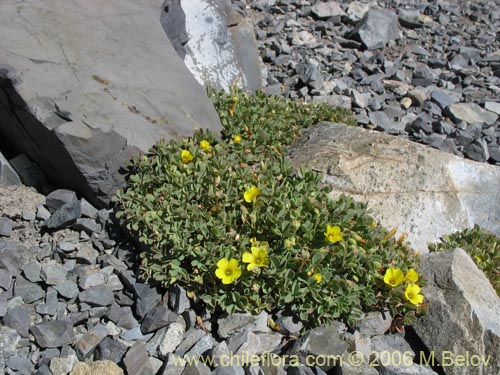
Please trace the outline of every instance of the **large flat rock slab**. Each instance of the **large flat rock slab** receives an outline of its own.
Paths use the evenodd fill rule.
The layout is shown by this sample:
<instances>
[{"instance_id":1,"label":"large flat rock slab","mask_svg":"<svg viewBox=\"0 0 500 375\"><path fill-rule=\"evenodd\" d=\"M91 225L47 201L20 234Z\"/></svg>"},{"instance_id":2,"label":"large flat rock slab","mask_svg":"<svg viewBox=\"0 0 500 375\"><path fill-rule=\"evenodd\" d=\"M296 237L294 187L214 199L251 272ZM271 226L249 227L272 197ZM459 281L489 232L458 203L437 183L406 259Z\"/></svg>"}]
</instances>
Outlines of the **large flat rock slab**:
<instances>
[{"instance_id":1,"label":"large flat rock slab","mask_svg":"<svg viewBox=\"0 0 500 375\"><path fill-rule=\"evenodd\" d=\"M26 154L41 167L52 182L56 185L80 192L95 204L103 205L123 182L120 170L126 160L139 151L146 151L161 138L169 139L192 135L193 128L208 128L216 132L221 129L218 117L202 86L197 83L175 51L161 25L162 0L111 0L103 2L71 0L62 2L55 0L36 0L10 1L0 2L0 142L17 152Z\"/></svg>"},{"instance_id":2,"label":"large flat rock slab","mask_svg":"<svg viewBox=\"0 0 500 375\"><path fill-rule=\"evenodd\" d=\"M333 197L346 194L366 203L380 223L389 228L397 227L400 232L404 231L408 233L408 240L415 249L426 251L428 243L437 241L439 237L477 224L486 229L500 236L500 168L493 166L468 160L399 138L381 133L334 123L322 123L303 131L298 144L291 149L290 154L295 166L306 165L324 174L324 182L331 186Z\"/></svg>"}]
</instances>

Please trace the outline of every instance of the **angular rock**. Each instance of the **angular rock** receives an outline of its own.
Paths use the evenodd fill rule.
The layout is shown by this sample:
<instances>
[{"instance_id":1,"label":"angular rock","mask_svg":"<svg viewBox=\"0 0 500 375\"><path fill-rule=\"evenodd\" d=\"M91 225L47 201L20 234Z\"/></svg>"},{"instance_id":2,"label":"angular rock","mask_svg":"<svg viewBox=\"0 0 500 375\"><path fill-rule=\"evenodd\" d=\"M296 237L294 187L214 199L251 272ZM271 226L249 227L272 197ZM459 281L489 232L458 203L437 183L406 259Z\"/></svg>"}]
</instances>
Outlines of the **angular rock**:
<instances>
[{"instance_id":1,"label":"angular rock","mask_svg":"<svg viewBox=\"0 0 500 375\"><path fill-rule=\"evenodd\" d=\"M225 338L229 337L233 333L243 329L248 325L255 321L255 317L250 314L246 313L235 313L231 314L224 318L220 318L218 321L218 329L217 333L218 333L220 337Z\"/></svg>"},{"instance_id":2,"label":"angular rock","mask_svg":"<svg viewBox=\"0 0 500 375\"><path fill-rule=\"evenodd\" d=\"M113 292L105 286L95 286L80 292L78 297L80 301L88 304L94 306L108 306L113 302L114 296Z\"/></svg>"},{"instance_id":3,"label":"angular rock","mask_svg":"<svg viewBox=\"0 0 500 375\"><path fill-rule=\"evenodd\" d=\"M8 358L12 356L16 355L17 349L18 344L21 339L21 337L16 330L6 326L0 324L0 342L2 349L4 359Z\"/></svg>"},{"instance_id":4,"label":"angular rock","mask_svg":"<svg viewBox=\"0 0 500 375\"><path fill-rule=\"evenodd\" d=\"M79 359L82 360L88 357L93 351L100 342L107 336L109 332L107 328L103 324L98 324L86 333L75 342L74 347Z\"/></svg>"},{"instance_id":5,"label":"angular rock","mask_svg":"<svg viewBox=\"0 0 500 375\"><path fill-rule=\"evenodd\" d=\"M169 291L169 296L168 303L170 308L177 314L182 314L186 310L190 308L190 302L187 296L185 289L176 284Z\"/></svg>"},{"instance_id":6,"label":"angular rock","mask_svg":"<svg viewBox=\"0 0 500 375\"><path fill-rule=\"evenodd\" d=\"M7 159L3 155L0 151L0 185L4 185L15 186L21 185L22 183L20 178L16 172L9 163Z\"/></svg>"},{"instance_id":7,"label":"angular rock","mask_svg":"<svg viewBox=\"0 0 500 375\"><path fill-rule=\"evenodd\" d=\"M8 218L4 217L0 217L0 236L9 237L10 237L14 223L13 221Z\"/></svg>"},{"instance_id":8,"label":"angular rock","mask_svg":"<svg viewBox=\"0 0 500 375\"><path fill-rule=\"evenodd\" d=\"M199 329L191 328L184 334L183 340L180 345L176 348L175 354L182 357L185 353L195 345L201 338L205 336L205 332Z\"/></svg>"},{"instance_id":9,"label":"angular rock","mask_svg":"<svg viewBox=\"0 0 500 375\"><path fill-rule=\"evenodd\" d=\"M63 297L69 299L71 299L77 296L79 291L78 287L75 281L71 280L66 280L64 284L60 285L54 285L54 289Z\"/></svg>"},{"instance_id":10,"label":"angular rock","mask_svg":"<svg viewBox=\"0 0 500 375\"><path fill-rule=\"evenodd\" d=\"M414 323L415 331L429 350L434 353L437 361L443 364L443 357L452 350L452 355L469 353L485 359L490 359L487 366L484 361L478 362L478 366L473 368L465 366L454 366L446 367L446 375L457 375L489 373L493 374L500 372L500 298L497 294L484 274L480 271L467 253L461 249L439 253L430 253L423 256L421 260L420 268L422 275L426 277L429 283L427 287L423 288L423 293L430 304L427 314Z\"/></svg>"},{"instance_id":11,"label":"angular rock","mask_svg":"<svg viewBox=\"0 0 500 375\"><path fill-rule=\"evenodd\" d=\"M136 303L136 307L135 311L137 316L142 319L148 313L160 302L161 296L157 289L147 284L135 283L133 286L135 296L137 297Z\"/></svg>"},{"instance_id":12,"label":"angular rock","mask_svg":"<svg viewBox=\"0 0 500 375\"><path fill-rule=\"evenodd\" d=\"M37 162L54 184L76 191L97 207L105 204L118 187L124 186L124 177L119 170L132 155L140 151L146 152L158 139L191 136L194 127L209 128L216 132L221 129L219 119L205 92L190 74L167 39L160 23L161 2L150 0L139 8L134 0L118 0L97 5L87 2L73 2L62 8L54 6L53 0L44 0L35 4L27 4L21 10L13 3L4 4L0 17L0 47L8 52L4 53L1 85L6 95L1 97L1 108L7 108L0 117L0 137ZM41 36L37 39L23 37L34 33ZM103 25L98 18L102 16L110 18ZM111 40L108 35L122 35L118 40ZM28 24L22 19L31 19Z\"/></svg>"},{"instance_id":13,"label":"angular rock","mask_svg":"<svg viewBox=\"0 0 500 375\"><path fill-rule=\"evenodd\" d=\"M346 35L347 38L360 41L369 50L384 48L390 41L398 39L400 35L398 19L397 15L391 11L387 10L373 8L368 11L367 16L360 21L356 28Z\"/></svg>"},{"instance_id":14,"label":"angular rock","mask_svg":"<svg viewBox=\"0 0 500 375\"><path fill-rule=\"evenodd\" d=\"M305 361L306 356L332 356L341 355L348 349L348 344L340 338L337 327L319 327L308 332L301 338L295 342L289 352L291 354L299 356L300 360ZM323 372L340 364L334 361L328 361L324 366L319 366Z\"/></svg>"},{"instance_id":15,"label":"angular rock","mask_svg":"<svg viewBox=\"0 0 500 375\"><path fill-rule=\"evenodd\" d=\"M161 356L166 357L168 353L173 353L175 351L182 341L185 330L184 326L178 322L174 322L168 326L166 333L162 341L159 346L158 351Z\"/></svg>"},{"instance_id":16,"label":"angular rock","mask_svg":"<svg viewBox=\"0 0 500 375\"><path fill-rule=\"evenodd\" d=\"M84 198L82 198L81 201L81 208L82 216L88 218L92 219L96 219L99 211Z\"/></svg>"},{"instance_id":17,"label":"angular rock","mask_svg":"<svg viewBox=\"0 0 500 375\"><path fill-rule=\"evenodd\" d=\"M428 243L435 242L442 236L477 224L499 235L500 228L497 224L500 220L500 199L491 199L499 193L493 186L500 186L500 171L494 166L476 163L395 137L358 128L337 124L323 123L303 131L303 135L296 146L292 147L290 155L295 166L305 165L324 172L324 181L333 187L332 197L346 194L366 203L383 226L387 228L397 228L408 233L407 239L414 248L425 251Z\"/></svg>"},{"instance_id":18,"label":"angular rock","mask_svg":"<svg viewBox=\"0 0 500 375\"><path fill-rule=\"evenodd\" d=\"M40 275L43 281L48 285L61 285L65 283L66 279L67 271L60 265L54 262L55 263L43 263L41 267L41 271Z\"/></svg>"},{"instance_id":19,"label":"angular rock","mask_svg":"<svg viewBox=\"0 0 500 375\"><path fill-rule=\"evenodd\" d=\"M431 100L437 104L443 110L447 108L447 107L460 101L462 94L456 92L440 89L436 89L431 92Z\"/></svg>"},{"instance_id":20,"label":"angular rock","mask_svg":"<svg viewBox=\"0 0 500 375\"><path fill-rule=\"evenodd\" d=\"M0 268L0 288L1 288L5 290L11 289L10 288L12 284L12 273L6 269Z\"/></svg>"},{"instance_id":21,"label":"angular rock","mask_svg":"<svg viewBox=\"0 0 500 375\"><path fill-rule=\"evenodd\" d=\"M159 329L166 326L171 323L177 321L178 316L165 305L159 305L154 309L146 315L141 325L141 329L143 333L149 333Z\"/></svg>"},{"instance_id":22,"label":"angular rock","mask_svg":"<svg viewBox=\"0 0 500 375\"><path fill-rule=\"evenodd\" d=\"M347 15L341 7L340 4L334 1L329 1L327 2L318 3L311 7L311 11L317 18L322 19L329 19L335 23L340 22L341 17Z\"/></svg>"},{"instance_id":23,"label":"angular rock","mask_svg":"<svg viewBox=\"0 0 500 375\"><path fill-rule=\"evenodd\" d=\"M207 334L199 340L196 343L185 355L188 358L197 358L205 354L213 348L214 344L214 340L210 334Z\"/></svg>"},{"instance_id":24,"label":"angular rock","mask_svg":"<svg viewBox=\"0 0 500 375\"><path fill-rule=\"evenodd\" d=\"M27 338L29 336L30 322L30 310L25 306L21 305L8 310L3 319L3 324L17 331L21 337Z\"/></svg>"},{"instance_id":25,"label":"angular rock","mask_svg":"<svg viewBox=\"0 0 500 375\"><path fill-rule=\"evenodd\" d=\"M76 355L70 355L67 357L55 357L51 359L49 367L53 375L65 375L69 374L74 367L78 360Z\"/></svg>"},{"instance_id":26,"label":"angular rock","mask_svg":"<svg viewBox=\"0 0 500 375\"><path fill-rule=\"evenodd\" d=\"M484 103L484 108L489 111L495 113L500 116L500 103L496 102L488 102L488 101Z\"/></svg>"},{"instance_id":27,"label":"angular rock","mask_svg":"<svg viewBox=\"0 0 500 375\"><path fill-rule=\"evenodd\" d=\"M66 320L52 320L50 321L43 322L31 327L30 331L35 337L37 344L43 348L56 348L65 345L73 345L75 338L73 331L73 326L71 322Z\"/></svg>"},{"instance_id":28,"label":"angular rock","mask_svg":"<svg viewBox=\"0 0 500 375\"><path fill-rule=\"evenodd\" d=\"M70 374L71 375L92 375L96 374L103 375L124 375L123 370L116 364L108 360L103 361L87 362L80 362L76 364Z\"/></svg>"},{"instance_id":29,"label":"angular rock","mask_svg":"<svg viewBox=\"0 0 500 375\"><path fill-rule=\"evenodd\" d=\"M485 110L480 107L476 104L472 103L459 103L450 105L447 109L448 114L455 123L460 123L458 122L463 121L468 124L479 123L483 123L489 125L494 124L498 117L495 113Z\"/></svg>"},{"instance_id":30,"label":"angular rock","mask_svg":"<svg viewBox=\"0 0 500 375\"><path fill-rule=\"evenodd\" d=\"M122 342L117 340L110 337L105 337L99 344L96 349L94 353L94 358L97 360L108 360L118 364L122 359L128 349Z\"/></svg>"},{"instance_id":31,"label":"angular rock","mask_svg":"<svg viewBox=\"0 0 500 375\"><path fill-rule=\"evenodd\" d=\"M23 357L17 356L13 356L4 361L6 362L4 364L8 368L12 370L17 374L30 374L33 372L33 368L34 366L30 359Z\"/></svg>"},{"instance_id":32,"label":"angular rock","mask_svg":"<svg viewBox=\"0 0 500 375\"><path fill-rule=\"evenodd\" d=\"M59 189L54 191L47 195L45 203L47 207L52 213L60 209L63 205L67 204L71 205L78 200L75 192L69 190L63 189Z\"/></svg>"},{"instance_id":33,"label":"angular rock","mask_svg":"<svg viewBox=\"0 0 500 375\"><path fill-rule=\"evenodd\" d=\"M30 282L22 277L18 275L14 286L14 295L22 297L23 301L28 304L39 300L43 298L45 294L44 290L38 285Z\"/></svg>"},{"instance_id":34,"label":"angular rock","mask_svg":"<svg viewBox=\"0 0 500 375\"><path fill-rule=\"evenodd\" d=\"M89 236L93 234L94 233L100 233L102 229L101 225L97 223L94 219L86 218L80 218L76 220L76 222L72 225L73 230L80 232L82 231L86 232Z\"/></svg>"},{"instance_id":35,"label":"angular rock","mask_svg":"<svg viewBox=\"0 0 500 375\"><path fill-rule=\"evenodd\" d=\"M62 206L56 211L53 214L49 219L44 222L44 227L56 230L67 226L72 223L81 216L81 212L80 203L78 200L75 200L71 203L67 203Z\"/></svg>"},{"instance_id":36,"label":"angular rock","mask_svg":"<svg viewBox=\"0 0 500 375\"><path fill-rule=\"evenodd\" d=\"M50 211L45 208L45 206L41 205L37 205L36 210L37 208L36 217L38 219L43 221L49 219L51 215Z\"/></svg>"},{"instance_id":37,"label":"angular rock","mask_svg":"<svg viewBox=\"0 0 500 375\"><path fill-rule=\"evenodd\" d=\"M155 372L150 362L149 357L146 351L144 342L138 341L128 350L123 360L126 370L128 375L155 375L156 371Z\"/></svg>"}]
</instances>

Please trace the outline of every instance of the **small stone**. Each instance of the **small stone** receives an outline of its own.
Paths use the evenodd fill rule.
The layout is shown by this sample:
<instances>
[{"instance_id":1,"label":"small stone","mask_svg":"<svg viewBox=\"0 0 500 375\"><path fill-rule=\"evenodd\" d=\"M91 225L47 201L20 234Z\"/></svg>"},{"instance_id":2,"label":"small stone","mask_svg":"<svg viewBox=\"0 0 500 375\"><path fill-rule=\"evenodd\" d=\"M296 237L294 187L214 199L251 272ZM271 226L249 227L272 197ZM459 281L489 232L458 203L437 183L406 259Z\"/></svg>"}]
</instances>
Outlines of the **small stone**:
<instances>
[{"instance_id":1,"label":"small stone","mask_svg":"<svg viewBox=\"0 0 500 375\"><path fill-rule=\"evenodd\" d=\"M66 280L64 284L60 285L55 285L53 286L56 291L63 297L69 299L71 299L77 296L79 291L78 287L75 281L71 280Z\"/></svg>"},{"instance_id":2,"label":"small stone","mask_svg":"<svg viewBox=\"0 0 500 375\"><path fill-rule=\"evenodd\" d=\"M160 305L147 314L142 323L141 327L142 333L149 333L166 326L176 321L178 316L165 305Z\"/></svg>"},{"instance_id":3,"label":"small stone","mask_svg":"<svg viewBox=\"0 0 500 375\"><path fill-rule=\"evenodd\" d=\"M176 284L169 290L169 298L168 300L170 308L177 314L182 314L186 310L190 308L190 302L187 296L185 289L180 286Z\"/></svg>"},{"instance_id":4,"label":"small stone","mask_svg":"<svg viewBox=\"0 0 500 375\"><path fill-rule=\"evenodd\" d=\"M49 229L53 229L56 230L62 228L71 224L81 216L81 212L80 203L78 200L75 200L71 203L65 204L56 211L53 214L50 218L44 222L44 226Z\"/></svg>"},{"instance_id":5,"label":"small stone","mask_svg":"<svg viewBox=\"0 0 500 375\"><path fill-rule=\"evenodd\" d=\"M80 362L75 365L70 375L92 375L96 374L103 375L124 375L123 370L116 364L111 361L105 360L104 361L86 362Z\"/></svg>"},{"instance_id":6,"label":"small stone","mask_svg":"<svg viewBox=\"0 0 500 375\"><path fill-rule=\"evenodd\" d=\"M123 360L126 370L128 375L155 375L155 372L152 366L148 355L146 351L144 342L138 341L128 350Z\"/></svg>"},{"instance_id":7,"label":"small stone","mask_svg":"<svg viewBox=\"0 0 500 375\"><path fill-rule=\"evenodd\" d=\"M389 329L392 322L391 316L387 313L384 314L380 312L373 312L366 314L363 318L359 320L358 325L359 332L364 335L369 336L384 335Z\"/></svg>"},{"instance_id":8,"label":"small stone","mask_svg":"<svg viewBox=\"0 0 500 375\"><path fill-rule=\"evenodd\" d=\"M30 262L25 265L24 265L22 269L23 273L27 280L28 280L34 283L41 281L42 281L40 276L41 268L40 264L37 262Z\"/></svg>"},{"instance_id":9,"label":"small stone","mask_svg":"<svg viewBox=\"0 0 500 375\"><path fill-rule=\"evenodd\" d=\"M484 108L489 111L495 113L500 116L500 103L496 102L485 102L484 104Z\"/></svg>"},{"instance_id":10,"label":"small stone","mask_svg":"<svg viewBox=\"0 0 500 375\"><path fill-rule=\"evenodd\" d=\"M78 199L75 192L68 190L64 189L60 189L54 191L47 195L46 200L46 206L53 212L59 210L63 205L67 204L71 204Z\"/></svg>"},{"instance_id":11,"label":"small stone","mask_svg":"<svg viewBox=\"0 0 500 375\"><path fill-rule=\"evenodd\" d=\"M78 297L80 301L88 304L94 306L109 306L113 302L114 296L113 292L105 286L95 286L97 287L92 287L81 292Z\"/></svg>"},{"instance_id":12,"label":"small stone","mask_svg":"<svg viewBox=\"0 0 500 375\"><path fill-rule=\"evenodd\" d=\"M94 219L86 218L81 218L76 220L72 227L74 231L83 231L87 233L88 235L92 235L94 233L100 233L102 229L101 225L97 223Z\"/></svg>"},{"instance_id":13,"label":"small stone","mask_svg":"<svg viewBox=\"0 0 500 375\"><path fill-rule=\"evenodd\" d=\"M251 356L259 354L260 341L259 337L254 333L248 330L244 330L231 335L227 342L227 345L230 352L239 355L241 354Z\"/></svg>"},{"instance_id":14,"label":"small stone","mask_svg":"<svg viewBox=\"0 0 500 375\"><path fill-rule=\"evenodd\" d=\"M168 353L172 353L175 351L182 341L185 330L184 326L180 323L174 322L169 325L164 338L161 343L158 349L160 356L166 357Z\"/></svg>"},{"instance_id":15,"label":"small stone","mask_svg":"<svg viewBox=\"0 0 500 375\"><path fill-rule=\"evenodd\" d=\"M21 297L26 304L32 303L41 299L45 296L44 290L38 285L29 281L18 275L15 282L14 289L14 294Z\"/></svg>"},{"instance_id":16,"label":"small stone","mask_svg":"<svg viewBox=\"0 0 500 375\"><path fill-rule=\"evenodd\" d=\"M31 222L35 220L36 218L36 213L31 211L26 211L25 209L22 213L22 218L23 220Z\"/></svg>"},{"instance_id":17,"label":"small stone","mask_svg":"<svg viewBox=\"0 0 500 375\"><path fill-rule=\"evenodd\" d=\"M195 345L195 343L205 336L205 332L199 329L191 328L184 335L183 341L181 343L177 348L175 352L175 354L176 354L182 357L185 353Z\"/></svg>"},{"instance_id":18,"label":"small stone","mask_svg":"<svg viewBox=\"0 0 500 375\"><path fill-rule=\"evenodd\" d=\"M76 245L77 251L76 255L75 256L77 261L82 264L92 264L90 265L96 264L97 259L99 255L99 252L92 247L91 245L84 243Z\"/></svg>"},{"instance_id":19,"label":"small stone","mask_svg":"<svg viewBox=\"0 0 500 375\"><path fill-rule=\"evenodd\" d=\"M142 333L140 325L135 327L123 333L120 337L122 339L126 341L136 341L138 340L147 341L152 338L154 334L153 333L147 334L146 335Z\"/></svg>"},{"instance_id":20,"label":"small stone","mask_svg":"<svg viewBox=\"0 0 500 375\"><path fill-rule=\"evenodd\" d=\"M196 343L185 355L189 358L197 358L212 349L214 345L214 340L210 334L207 334L199 340Z\"/></svg>"},{"instance_id":21,"label":"small stone","mask_svg":"<svg viewBox=\"0 0 500 375\"><path fill-rule=\"evenodd\" d=\"M40 275L43 281L48 285L60 285L64 284L66 280L67 272L62 266L54 262L55 263L43 263L41 267L41 271Z\"/></svg>"},{"instance_id":22,"label":"small stone","mask_svg":"<svg viewBox=\"0 0 500 375\"><path fill-rule=\"evenodd\" d=\"M292 40L292 45L299 46L306 46L310 48L314 48L318 46L319 42L317 40L314 36L314 35L307 31L299 31L301 32L297 32L293 33Z\"/></svg>"},{"instance_id":23,"label":"small stone","mask_svg":"<svg viewBox=\"0 0 500 375\"><path fill-rule=\"evenodd\" d=\"M66 375L70 373L70 372L78 361L76 355L70 355L67 357L55 357L51 359L50 364L50 369L53 375Z\"/></svg>"},{"instance_id":24,"label":"small stone","mask_svg":"<svg viewBox=\"0 0 500 375\"><path fill-rule=\"evenodd\" d=\"M82 276L79 280L79 284L80 288L84 290L93 287L105 284L107 280L107 276L104 273L100 272L93 272Z\"/></svg>"},{"instance_id":25,"label":"small stone","mask_svg":"<svg viewBox=\"0 0 500 375\"><path fill-rule=\"evenodd\" d=\"M450 91L441 89L436 89L431 92L431 100L437 104L443 110L447 108L448 106L456 103L460 101L462 94L460 93Z\"/></svg>"},{"instance_id":26,"label":"small stone","mask_svg":"<svg viewBox=\"0 0 500 375\"><path fill-rule=\"evenodd\" d=\"M0 325L0 346L2 349L2 354L4 359L8 358L12 356L16 355L17 349L18 344L21 339L21 337L16 330L11 328L4 325Z\"/></svg>"},{"instance_id":27,"label":"small stone","mask_svg":"<svg viewBox=\"0 0 500 375\"><path fill-rule=\"evenodd\" d=\"M37 304L35 309L38 314L43 315L48 315L52 316L56 314L59 305L57 297L57 291L50 287L46 294L45 303L41 303Z\"/></svg>"},{"instance_id":28,"label":"small stone","mask_svg":"<svg viewBox=\"0 0 500 375\"><path fill-rule=\"evenodd\" d=\"M16 374L31 374L33 370L33 363L27 358L19 356L13 356L4 361L5 367L6 366L12 370L14 370Z\"/></svg>"},{"instance_id":29,"label":"small stone","mask_svg":"<svg viewBox=\"0 0 500 375\"><path fill-rule=\"evenodd\" d=\"M11 236L12 230L14 224L13 221L8 218L4 217L0 217L0 236L9 237Z\"/></svg>"},{"instance_id":30,"label":"small stone","mask_svg":"<svg viewBox=\"0 0 500 375\"><path fill-rule=\"evenodd\" d=\"M12 284L12 273L6 269L0 268L0 288L7 290L11 288Z\"/></svg>"},{"instance_id":31,"label":"small stone","mask_svg":"<svg viewBox=\"0 0 500 375\"><path fill-rule=\"evenodd\" d=\"M83 217L86 217L92 219L96 219L98 214L98 210L93 206L84 198L82 198L81 201L81 212Z\"/></svg>"},{"instance_id":32,"label":"small stone","mask_svg":"<svg viewBox=\"0 0 500 375\"><path fill-rule=\"evenodd\" d=\"M250 314L246 313L235 313L227 316L218 320L218 329L217 333L218 333L220 337L225 338L229 337L233 333L243 329L248 325L255 321L255 317Z\"/></svg>"},{"instance_id":33,"label":"small stone","mask_svg":"<svg viewBox=\"0 0 500 375\"><path fill-rule=\"evenodd\" d=\"M141 319L155 307L159 303L161 299L161 295L156 288L146 284L139 283L135 283L133 286L135 296L137 297L136 304L136 311L137 317Z\"/></svg>"},{"instance_id":34,"label":"small stone","mask_svg":"<svg viewBox=\"0 0 500 375\"><path fill-rule=\"evenodd\" d=\"M44 205L37 205L36 219L38 219L44 221L50 219L51 215L50 211L46 209Z\"/></svg>"},{"instance_id":35,"label":"small stone","mask_svg":"<svg viewBox=\"0 0 500 375\"><path fill-rule=\"evenodd\" d=\"M64 345L72 345L75 339L73 331L73 326L71 322L66 320L53 320L51 321L43 322L31 327L31 333L33 334L38 345L44 348L55 348Z\"/></svg>"},{"instance_id":36,"label":"small stone","mask_svg":"<svg viewBox=\"0 0 500 375\"><path fill-rule=\"evenodd\" d=\"M406 109L410 108L412 104L412 102L411 98L407 97L404 97L400 102L401 106Z\"/></svg>"},{"instance_id":37,"label":"small stone","mask_svg":"<svg viewBox=\"0 0 500 375\"><path fill-rule=\"evenodd\" d=\"M485 110L480 107L474 103L459 103L450 105L447 109L447 113L456 124L462 121L468 124L479 123L484 123L488 125L494 124L498 117L495 113Z\"/></svg>"},{"instance_id":38,"label":"small stone","mask_svg":"<svg viewBox=\"0 0 500 375\"><path fill-rule=\"evenodd\" d=\"M102 324L98 324L86 333L75 343L74 347L79 359L82 360L88 357L94 350L99 343L107 336L109 332L107 328Z\"/></svg>"},{"instance_id":39,"label":"small stone","mask_svg":"<svg viewBox=\"0 0 500 375\"><path fill-rule=\"evenodd\" d=\"M339 4L333 1L322 3L318 3L311 7L311 11L317 18L322 19L330 19L334 23L339 23L342 16L345 16L346 14Z\"/></svg>"},{"instance_id":40,"label":"small stone","mask_svg":"<svg viewBox=\"0 0 500 375\"><path fill-rule=\"evenodd\" d=\"M99 343L95 351L94 358L98 360L109 360L115 363L119 363L122 359L128 349L121 341L114 339L110 337L106 337Z\"/></svg>"},{"instance_id":41,"label":"small stone","mask_svg":"<svg viewBox=\"0 0 500 375\"><path fill-rule=\"evenodd\" d=\"M281 330L283 330L286 334L297 336L303 328L303 326L302 322L295 318L291 316L280 316L276 321L276 323Z\"/></svg>"},{"instance_id":42,"label":"small stone","mask_svg":"<svg viewBox=\"0 0 500 375\"><path fill-rule=\"evenodd\" d=\"M30 312L28 308L24 306L18 306L8 310L3 319L3 324L17 331L21 337L27 338L29 336L30 320Z\"/></svg>"}]
</instances>

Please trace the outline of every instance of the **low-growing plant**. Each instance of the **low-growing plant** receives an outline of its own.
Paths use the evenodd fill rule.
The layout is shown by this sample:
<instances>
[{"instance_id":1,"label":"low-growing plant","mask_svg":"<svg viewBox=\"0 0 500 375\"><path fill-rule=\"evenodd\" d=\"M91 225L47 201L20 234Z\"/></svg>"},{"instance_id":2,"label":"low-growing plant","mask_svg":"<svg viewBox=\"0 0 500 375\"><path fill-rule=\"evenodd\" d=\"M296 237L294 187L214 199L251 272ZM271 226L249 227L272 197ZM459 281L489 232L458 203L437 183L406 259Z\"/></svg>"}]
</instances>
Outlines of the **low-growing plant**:
<instances>
[{"instance_id":1,"label":"low-growing plant","mask_svg":"<svg viewBox=\"0 0 500 375\"><path fill-rule=\"evenodd\" d=\"M429 245L429 251L443 251L452 250L456 248L462 248L472 257L476 264L485 274L488 278L498 294L500 295L500 238L492 233L476 225L472 228L468 228L464 230L442 237L439 243Z\"/></svg>"},{"instance_id":2,"label":"low-growing plant","mask_svg":"<svg viewBox=\"0 0 500 375\"><path fill-rule=\"evenodd\" d=\"M417 258L404 242L377 224L368 213L365 205L345 196L333 201L328 198L328 188L319 186L321 176L309 169L294 170L286 158L286 145L292 143L302 123L306 126L322 120L348 119L345 113L324 105L307 105L261 94L251 95L234 88L230 93L212 92L211 96L225 128L221 139L206 131L196 131L192 138L179 141L160 141L147 155L134 157L128 189L117 193L116 201L120 204L117 215L148 249L140 253L143 276L168 286L178 283L186 288L190 297L212 308L230 312L286 311L298 317L310 328L339 318L352 325L366 310L389 309L393 315L400 314L409 322L424 309L425 304L418 285Z\"/></svg>"}]
</instances>

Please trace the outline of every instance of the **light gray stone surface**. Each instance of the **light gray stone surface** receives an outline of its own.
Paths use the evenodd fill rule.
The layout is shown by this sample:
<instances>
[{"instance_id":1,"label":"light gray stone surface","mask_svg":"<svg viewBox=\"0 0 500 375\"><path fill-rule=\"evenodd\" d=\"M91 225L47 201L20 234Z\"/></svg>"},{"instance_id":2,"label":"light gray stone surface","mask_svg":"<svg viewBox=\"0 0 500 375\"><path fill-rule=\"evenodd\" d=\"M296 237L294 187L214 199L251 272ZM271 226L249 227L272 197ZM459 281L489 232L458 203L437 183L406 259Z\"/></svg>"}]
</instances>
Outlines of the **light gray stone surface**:
<instances>
[{"instance_id":1,"label":"light gray stone surface","mask_svg":"<svg viewBox=\"0 0 500 375\"><path fill-rule=\"evenodd\" d=\"M147 150L161 138L169 139L192 135L193 128L209 128L217 132L221 129L218 117L204 90L191 75L175 52L160 23L163 0L112 0L104 2L69 0L62 3L56 0L25 0L20 3L9 1L0 3L0 47L2 51L0 75L0 136L16 147L19 153L25 153L41 167L54 184L79 192L92 204L102 206L123 182L119 169L135 153Z\"/></svg>"},{"instance_id":2,"label":"light gray stone surface","mask_svg":"<svg viewBox=\"0 0 500 375\"><path fill-rule=\"evenodd\" d=\"M500 299L483 272L479 270L470 256L461 249L440 253L430 253L423 256L421 260L420 270L430 283L422 291L429 303L428 313L414 324L415 330L426 346L435 356L437 361L453 365L444 367L446 375L469 375L496 374L500 373ZM478 366L453 366L459 356L467 356Z\"/></svg>"},{"instance_id":3,"label":"light gray stone surface","mask_svg":"<svg viewBox=\"0 0 500 375\"><path fill-rule=\"evenodd\" d=\"M467 160L399 138L376 132L334 123L322 123L304 131L298 145L292 149L290 154L295 165L306 165L324 174L324 182L332 187L332 198L344 193L366 203L376 219L387 228L395 228L408 233L408 241L417 250L426 251L428 243L437 241L442 236L477 224L486 229L500 235L500 171L497 167Z\"/></svg>"}]
</instances>

